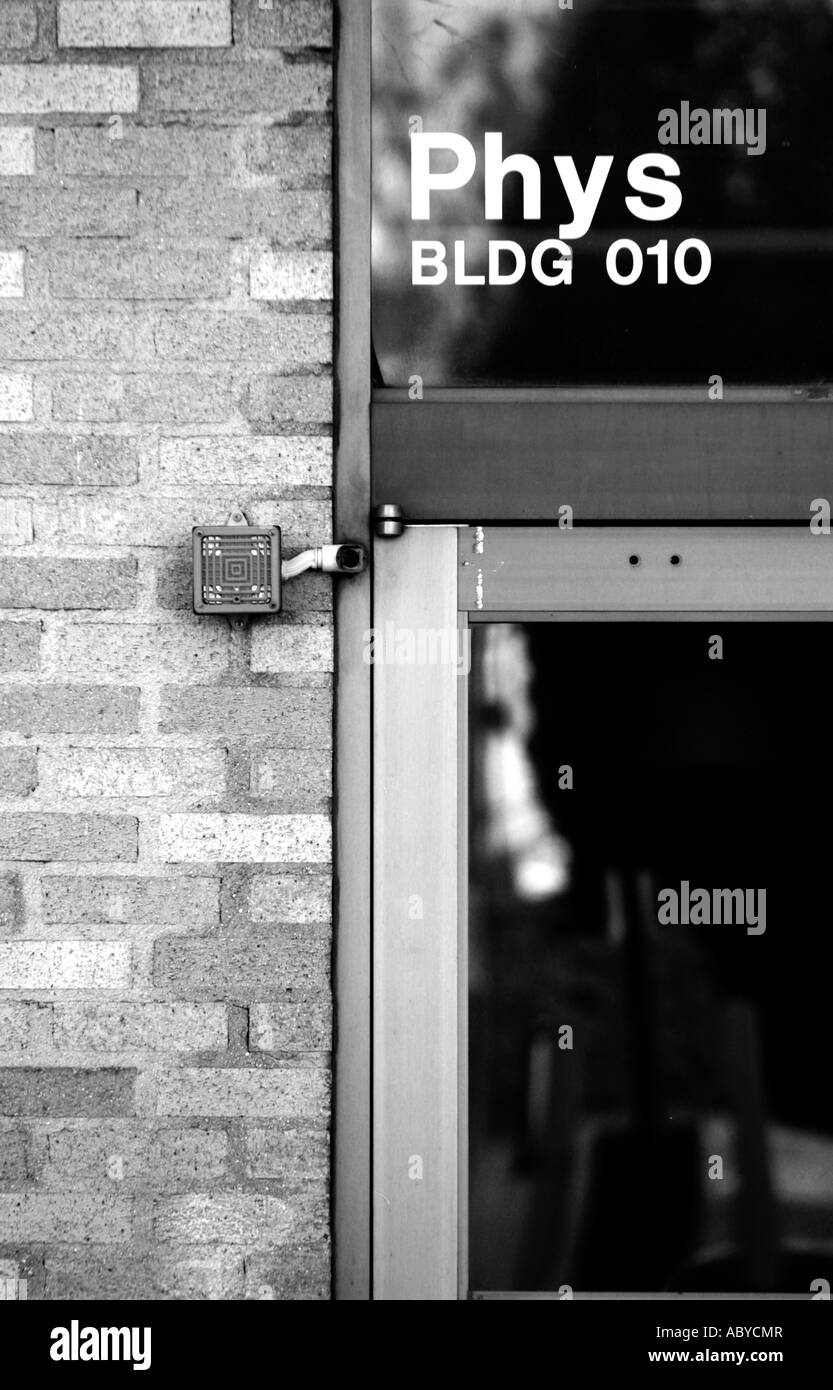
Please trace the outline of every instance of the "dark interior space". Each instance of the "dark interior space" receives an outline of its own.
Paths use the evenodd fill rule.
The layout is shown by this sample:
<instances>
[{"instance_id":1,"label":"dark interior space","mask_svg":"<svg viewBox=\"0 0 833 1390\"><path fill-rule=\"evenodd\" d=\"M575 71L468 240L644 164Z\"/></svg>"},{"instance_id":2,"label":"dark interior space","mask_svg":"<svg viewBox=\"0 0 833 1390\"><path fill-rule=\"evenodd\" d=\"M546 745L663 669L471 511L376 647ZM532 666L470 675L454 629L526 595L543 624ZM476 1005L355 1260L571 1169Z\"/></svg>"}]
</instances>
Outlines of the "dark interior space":
<instances>
[{"instance_id":1,"label":"dark interior space","mask_svg":"<svg viewBox=\"0 0 833 1390\"><path fill-rule=\"evenodd\" d=\"M829 827L826 744L833 635L825 622L642 622L487 625L474 628L471 709L470 1107L472 1287L485 1289L698 1290L802 1293L833 1270L833 1108L823 1060L829 1051L830 934L828 893ZM660 922L658 893L743 888L743 920L738 897L708 901L713 921ZM722 638L722 659L710 658L715 636Z\"/></svg>"}]
</instances>

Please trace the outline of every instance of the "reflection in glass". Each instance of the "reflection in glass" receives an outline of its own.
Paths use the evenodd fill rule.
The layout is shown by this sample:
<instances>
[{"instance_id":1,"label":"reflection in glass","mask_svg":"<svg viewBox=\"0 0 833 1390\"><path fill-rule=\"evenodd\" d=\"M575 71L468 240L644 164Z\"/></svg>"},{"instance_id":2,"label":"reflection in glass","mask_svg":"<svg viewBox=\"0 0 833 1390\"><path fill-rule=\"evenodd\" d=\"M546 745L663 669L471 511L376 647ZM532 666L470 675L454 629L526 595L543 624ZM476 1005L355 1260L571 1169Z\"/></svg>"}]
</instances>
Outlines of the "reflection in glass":
<instances>
[{"instance_id":1,"label":"reflection in glass","mask_svg":"<svg viewBox=\"0 0 833 1390\"><path fill-rule=\"evenodd\" d=\"M485 383L567 384L704 383L715 373L730 381L817 384L832 377L828 325L832 304L833 123L829 96L833 74L833 10L827 0L580 0L569 10L550 0L373 0L374 342L382 382L403 387L417 373L427 387ZM544 288L528 274L515 286L411 286L412 237L466 242L470 271L483 271L488 239L512 239L527 252L569 220L569 207L553 156L572 155L583 184L599 154L615 160L590 232L574 243L574 284ZM435 197L430 224L410 222L410 133L418 121L425 131L454 131L470 140L478 155L477 173L464 188ZM712 272L702 285L656 284L656 262L647 256L641 280L626 289L612 283L605 270L606 249L621 236L648 248L665 236L671 251L689 235L704 239L712 252ZM482 154L485 131L502 131L504 155L523 153L536 159L542 172L541 221L523 221L521 177L508 175L502 223L484 218ZM670 222L637 221L626 209L628 164L635 156L653 151L669 154L679 163L683 206ZM735 127L698 128L709 144L660 144L660 112L683 111L763 113L766 139L751 149Z\"/></svg>"},{"instance_id":2,"label":"reflection in glass","mask_svg":"<svg viewBox=\"0 0 833 1390\"><path fill-rule=\"evenodd\" d=\"M710 629L699 623L593 623L474 626L470 707L471 810L469 956L470 1285L480 1291L778 1291L808 1294L813 1279L833 1277L833 1104L826 1069L831 951L825 876L830 849L821 752L806 731L825 728L830 669L828 628L821 624L734 624L724 627L724 660L708 659ZM677 896L680 921L661 920L659 893L672 888ZM700 888L708 890L710 922L682 906ZM713 897L719 889L744 889L745 897Z\"/></svg>"}]
</instances>

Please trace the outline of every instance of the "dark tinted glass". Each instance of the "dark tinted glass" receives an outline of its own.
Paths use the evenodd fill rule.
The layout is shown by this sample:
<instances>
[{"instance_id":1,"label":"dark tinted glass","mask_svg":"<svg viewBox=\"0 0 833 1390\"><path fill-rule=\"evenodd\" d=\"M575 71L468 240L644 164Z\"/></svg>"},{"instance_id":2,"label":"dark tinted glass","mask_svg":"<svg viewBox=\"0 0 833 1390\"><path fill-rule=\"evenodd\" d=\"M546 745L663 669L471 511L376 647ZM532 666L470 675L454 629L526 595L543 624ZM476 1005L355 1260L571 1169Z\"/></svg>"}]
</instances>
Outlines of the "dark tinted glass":
<instances>
[{"instance_id":1,"label":"dark tinted glass","mask_svg":"<svg viewBox=\"0 0 833 1390\"><path fill-rule=\"evenodd\" d=\"M828 624L574 623L476 626L472 641L469 980L470 1267L474 1291L787 1291L808 1296L815 1279L833 1279L833 1098L827 1077L829 994L833 954L829 925L829 821L823 793L826 750L811 732L826 727L833 633ZM715 635L723 635L722 660L709 656Z\"/></svg>"},{"instance_id":2,"label":"dark tinted glass","mask_svg":"<svg viewBox=\"0 0 833 1390\"><path fill-rule=\"evenodd\" d=\"M402 386L415 374L426 384L706 384L714 374L731 383L819 384L831 377L833 158L833 9L827 0L619 0L574 0L570 9L553 0L374 0L374 337L380 380ZM530 271L532 250L570 220L570 205L553 156L573 156L576 174L586 187L596 156L614 157L589 232L573 240L572 285L543 286ZM430 222L411 221L411 130L464 135L476 152L476 171L464 187L432 195ZM484 219L484 133L502 132L504 157L521 153L536 160L541 173L541 220L524 220L521 175L505 178L503 220ZM629 162L651 152L677 161L682 205L670 220L642 221L627 208ZM454 283L452 243L464 242L466 273L485 273L489 240L514 241L527 259L526 271L516 285ZM451 271L444 285L411 284L413 240L441 241ZM629 286L614 283L605 267L608 248L620 237L637 244L644 258L641 276ZM690 237L708 245L712 265L706 280L692 285L702 262L696 249L687 252L679 279L674 252ZM659 254L644 254L659 241L667 242L668 284L657 285ZM434 152L432 171L453 169L455 157ZM621 276L632 270L630 251L616 262ZM513 252L502 253L502 272L517 264ZM645 206L658 206L659 198L645 193Z\"/></svg>"}]
</instances>

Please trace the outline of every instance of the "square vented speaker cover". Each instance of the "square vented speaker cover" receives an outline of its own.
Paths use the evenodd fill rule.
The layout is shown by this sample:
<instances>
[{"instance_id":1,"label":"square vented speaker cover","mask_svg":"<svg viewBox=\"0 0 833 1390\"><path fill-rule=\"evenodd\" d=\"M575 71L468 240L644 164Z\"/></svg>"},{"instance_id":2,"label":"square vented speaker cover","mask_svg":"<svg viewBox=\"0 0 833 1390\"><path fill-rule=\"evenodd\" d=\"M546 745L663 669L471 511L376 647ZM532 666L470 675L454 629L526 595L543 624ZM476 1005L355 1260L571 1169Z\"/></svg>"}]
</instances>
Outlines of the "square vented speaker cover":
<instances>
[{"instance_id":1,"label":"square vented speaker cover","mask_svg":"<svg viewBox=\"0 0 833 1390\"><path fill-rule=\"evenodd\" d=\"M226 526L193 528L193 552L194 612L234 616L279 612L281 605L281 532L279 527Z\"/></svg>"}]
</instances>

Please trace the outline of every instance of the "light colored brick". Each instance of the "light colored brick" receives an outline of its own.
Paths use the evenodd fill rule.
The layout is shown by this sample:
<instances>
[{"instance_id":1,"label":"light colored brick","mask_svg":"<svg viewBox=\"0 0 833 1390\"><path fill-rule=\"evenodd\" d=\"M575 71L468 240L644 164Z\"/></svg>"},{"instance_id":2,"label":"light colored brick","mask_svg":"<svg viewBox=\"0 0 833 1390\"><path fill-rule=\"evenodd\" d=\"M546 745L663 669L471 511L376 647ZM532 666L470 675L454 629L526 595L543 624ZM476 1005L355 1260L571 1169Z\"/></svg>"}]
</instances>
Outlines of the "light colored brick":
<instances>
[{"instance_id":1,"label":"light colored brick","mask_svg":"<svg viewBox=\"0 0 833 1390\"><path fill-rule=\"evenodd\" d=\"M208 749L73 749L42 749L39 757L40 785L44 793L64 797L177 797L198 798L220 794L225 788L226 755L224 751Z\"/></svg>"},{"instance_id":2,"label":"light colored brick","mask_svg":"<svg viewBox=\"0 0 833 1390\"><path fill-rule=\"evenodd\" d=\"M44 921L51 923L125 923L188 926L194 928L216 926L219 921L218 880L204 876L168 878L128 876L78 876L74 874L51 874L42 879L41 892Z\"/></svg>"},{"instance_id":3,"label":"light colored brick","mask_svg":"<svg viewBox=\"0 0 833 1390\"><path fill-rule=\"evenodd\" d=\"M28 736L49 734L109 734L128 735L138 731L138 692L134 690L106 690L102 688L58 687L45 685L37 687L9 686L0 688L0 726L7 732L19 733Z\"/></svg>"},{"instance_id":4,"label":"light colored brick","mask_svg":"<svg viewBox=\"0 0 833 1390\"><path fill-rule=\"evenodd\" d=\"M57 485L92 485L99 487L127 485L136 481L139 474L136 439L104 435L64 435L21 433L4 435L0 444L0 482L18 485L38 484ZM53 386L53 411L55 390Z\"/></svg>"},{"instance_id":5,"label":"light colored brick","mask_svg":"<svg viewBox=\"0 0 833 1390\"><path fill-rule=\"evenodd\" d=\"M253 875L249 890L249 908L252 921L264 922L324 923L330 920L332 908L332 893L330 876L321 874L278 873Z\"/></svg>"},{"instance_id":6,"label":"light colored brick","mask_svg":"<svg viewBox=\"0 0 833 1390\"><path fill-rule=\"evenodd\" d=\"M308 486L329 487L332 480L332 441L328 438L300 437L235 439L220 437L174 438L160 440L160 481L185 486L204 486L213 482L230 486L266 488L278 484L283 487Z\"/></svg>"},{"instance_id":7,"label":"light colored brick","mask_svg":"<svg viewBox=\"0 0 833 1390\"><path fill-rule=\"evenodd\" d=\"M130 624L126 625L89 623L50 626L44 635L42 647L42 669L54 682L115 684L166 681L186 683L221 680L228 666L229 635L225 624L199 623L195 620L188 625Z\"/></svg>"},{"instance_id":8,"label":"light colored brick","mask_svg":"<svg viewBox=\"0 0 833 1390\"><path fill-rule=\"evenodd\" d=\"M0 935L7 937L16 935L22 930L24 914L22 889L19 874L3 871L0 875Z\"/></svg>"},{"instance_id":9,"label":"light colored brick","mask_svg":"<svg viewBox=\"0 0 833 1390\"><path fill-rule=\"evenodd\" d=\"M215 299L227 297L230 287L229 259L226 252L201 249L176 250L114 245L104 242L55 250L49 258L50 286L55 297L72 299L169 300Z\"/></svg>"},{"instance_id":10,"label":"light colored brick","mask_svg":"<svg viewBox=\"0 0 833 1390\"><path fill-rule=\"evenodd\" d=\"M198 525L225 524L233 501L240 502L232 493L220 500L216 492L201 496L122 500L110 500L104 497L59 497L56 502L35 506L35 528L40 540L60 544L71 534L76 545L149 546L176 546ZM284 529L284 543L301 548L328 541L330 526L330 508L326 503L286 501L269 505L269 515L276 519L265 524L280 524Z\"/></svg>"},{"instance_id":11,"label":"light colored brick","mask_svg":"<svg viewBox=\"0 0 833 1390\"><path fill-rule=\"evenodd\" d=\"M32 504L28 500L17 498L1 498L0 503L0 544L13 547L29 545L33 539L33 527ZM2 440L0 440L0 452L2 452Z\"/></svg>"},{"instance_id":12,"label":"light colored brick","mask_svg":"<svg viewBox=\"0 0 833 1390\"><path fill-rule=\"evenodd\" d=\"M162 361L191 361L220 360L255 364L261 371L266 363L273 371L296 372L328 366L332 359L332 321L328 314L280 314L259 310L246 314L171 310L159 314L154 321L154 341L156 354ZM4 355L18 357L22 354L7 351ZM0 333L0 348L4 340Z\"/></svg>"},{"instance_id":13,"label":"light colored brick","mask_svg":"<svg viewBox=\"0 0 833 1390\"><path fill-rule=\"evenodd\" d=\"M14 290L0 319L2 370L34 377L34 411L0 437L0 483L10 484L9 545L37 547L0 556L0 594L25 620L0 612L0 731L18 739L0 750L0 781L8 813L0 819L0 851L34 857L0 869L0 929L11 905L10 947L129 949L121 982L28 984L0 1000L0 1106L24 1117L1 1125L0 1173L48 1203L0 1212L4 1254L30 1273L30 1298L259 1298L328 1296L329 822L331 703L329 648L333 581L310 574L286 590L290 650L259 634L253 647L263 675L245 674L256 626L217 647L220 626L192 620L188 548L191 525L224 521L234 506L282 525L287 555L331 538L332 304L253 301L239 281L240 268L266 246L322 254L331 246L330 60L309 50L330 44L329 0L276 0L271 12L223 0L0 0L0 34L39 44L0 68L0 101L37 129L0 125L0 296ZM210 21L236 10L234 49L198 52ZM190 848L169 868L151 858L162 826ZM281 880L250 896L249 854L270 856L254 877Z\"/></svg>"},{"instance_id":14,"label":"light colored brick","mask_svg":"<svg viewBox=\"0 0 833 1390\"><path fill-rule=\"evenodd\" d=\"M278 433L294 424L330 424L333 419L333 385L331 377L317 374L288 377L270 374L257 376L249 384L248 391L241 408L254 428Z\"/></svg>"},{"instance_id":15,"label":"light colored brick","mask_svg":"<svg viewBox=\"0 0 833 1390\"><path fill-rule=\"evenodd\" d=\"M251 666L252 671L277 674L290 673L329 672L333 671L333 631L331 627L278 624L257 624L252 633Z\"/></svg>"},{"instance_id":16,"label":"light colored brick","mask_svg":"<svg viewBox=\"0 0 833 1390\"><path fill-rule=\"evenodd\" d=\"M69 1241L94 1242L123 1241L130 1236L132 1213L130 1202L110 1195L86 1194L18 1193L0 1194L0 1225L6 1241L63 1243Z\"/></svg>"},{"instance_id":17,"label":"light colored brick","mask_svg":"<svg viewBox=\"0 0 833 1390\"><path fill-rule=\"evenodd\" d=\"M328 1301L331 1296L331 1260L329 1243L322 1239L304 1248L267 1253L246 1251L245 1298L262 1300L265 1290L274 1301Z\"/></svg>"},{"instance_id":18,"label":"light colored brick","mask_svg":"<svg viewBox=\"0 0 833 1390\"><path fill-rule=\"evenodd\" d=\"M24 1182L31 1175L28 1161L29 1131L21 1127L10 1127L0 1122L0 1180L3 1184Z\"/></svg>"},{"instance_id":19,"label":"light colored brick","mask_svg":"<svg viewBox=\"0 0 833 1390\"><path fill-rule=\"evenodd\" d=\"M169 993L180 988L186 980L191 992L200 996L222 994L230 997L271 1002L293 1002L320 994L329 987L331 935L328 929L316 925L271 927L264 931L229 932L202 938L170 935L156 939L153 956L153 988Z\"/></svg>"},{"instance_id":20,"label":"light colored brick","mask_svg":"<svg viewBox=\"0 0 833 1390\"><path fill-rule=\"evenodd\" d=\"M9 1053L13 1051L21 1056L28 1052L40 1052L50 1047L52 1032L52 1005L47 1003L2 999L0 1003L0 1053Z\"/></svg>"},{"instance_id":21,"label":"light colored brick","mask_svg":"<svg viewBox=\"0 0 833 1390\"><path fill-rule=\"evenodd\" d=\"M0 298L23 298L25 294L25 275L26 253L22 250L13 250L9 251L0 251Z\"/></svg>"},{"instance_id":22,"label":"light colored brick","mask_svg":"<svg viewBox=\"0 0 833 1390\"><path fill-rule=\"evenodd\" d=\"M83 127L59 128L55 133L55 163L60 173L76 176L95 176L171 178L231 177L235 166L234 132L222 130L192 130L179 127L149 128L125 125L121 139L112 139L109 127Z\"/></svg>"},{"instance_id":23,"label":"light colored brick","mask_svg":"<svg viewBox=\"0 0 833 1390\"><path fill-rule=\"evenodd\" d=\"M286 503L282 502L259 500L250 505L249 510L254 525L282 525L284 552L290 554L313 545L325 544L331 540L332 519L329 504L294 504L299 508L307 510L311 519L316 516L318 524L309 531L309 539L305 539L300 529L296 530L285 521L287 517L291 518L291 513Z\"/></svg>"},{"instance_id":24,"label":"light colored brick","mask_svg":"<svg viewBox=\"0 0 833 1390\"><path fill-rule=\"evenodd\" d=\"M53 860L85 862L135 860L137 856L137 823L134 817L122 816L69 815L58 813L20 813L0 815L0 859L47 862Z\"/></svg>"},{"instance_id":25,"label":"light colored brick","mask_svg":"<svg viewBox=\"0 0 833 1390\"><path fill-rule=\"evenodd\" d=\"M300 690L289 688L280 689L219 686L177 689L167 688L163 691L160 728L165 732L189 733L227 741L229 727L252 728L260 737L270 737L286 748L328 748L331 742L331 698L329 692ZM0 713L2 713L2 691L0 691Z\"/></svg>"},{"instance_id":26,"label":"light colored brick","mask_svg":"<svg viewBox=\"0 0 833 1390\"><path fill-rule=\"evenodd\" d=\"M8 799L23 798L31 794L37 785L36 755L34 750L22 748L1 748L0 753L0 788L4 797ZM2 907L0 907L0 921L2 921ZM2 904L2 893L0 893L0 904Z\"/></svg>"},{"instance_id":27,"label":"light colored brick","mask_svg":"<svg viewBox=\"0 0 833 1390\"><path fill-rule=\"evenodd\" d=\"M326 1132L307 1127L297 1128L271 1124L267 1126L255 1125L246 1126L244 1133L247 1175L252 1178L276 1181L290 1188L321 1184L327 1180L329 1165L329 1137Z\"/></svg>"},{"instance_id":28,"label":"light colored brick","mask_svg":"<svg viewBox=\"0 0 833 1390\"><path fill-rule=\"evenodd\" d=\"M265 1069L211 1068L183 1068L160 1077L157 1094L157 1110L160 1115L206 1117L239 1117L300 1119L325 1121L328 1113L329 1090L327 1074L318 1068L275 1068Z\"/></svg>"},{"instance_id":29,"label":"light colored brick","mask_svg":"<svg viewBox=\"0 0 833 1390\"><path fill-rule=\"evenodd\" d=\"M60 46L82 48L220 47L231 45L231 23L230 0L58 0L58 41Z\"/></svg>"},{"instance_id":30,"label":"light colored brick","mask_svg":"<svg viewBox=\"0 0 833 1390\"><path fill-rule=\"evenodd\" d=\"M61 989L106 989L127 987L130 980L130 946L125 942L72 942L16 941L9 943L0 943L0 989L52 990Z\"/></svg>"},{"instance_id":31,"label":"light colored brick","mask_svg":"<svg viewBox=\"0 0 833 1390\"><path fill-rule=\"evenodd\" d=\"M0 608L75 609L123 609L131 606L135 597L135 560L102 561L43 558L34 559L4 558L0 561ZM59 538L65 545L69 534L63 533ZM72 536L72 544L79 544L78 536Z\"/></svg>"},{"instance_id":32,"label":"light colored brick","mask_svg":"<svg viewBox=\"0 0 833 1390\"><path fill-rule=\"evenodd\" d=\"M159 817L147 827L146 851L149 859L167 862L329 862L331 847L330 824L328 818L320 815L258 816L239 814L213 814L201 815L174 814Z\"/></svg>"},{"instance_id":33,"label":"light colored brick","mask_svg":"<svg viewBox=\"0 0 833 1390\"><path fill-rule=\"evenodd\" d=\"M332 1041L332 1002L330 992L308 995L296 1002L252 1004L250 1018L250 1047L255 1051L273 1053L295 1050L312 1051L329 1049Z\"/></svg>"},{"instance_id":34,"label":"light colored brick","mask_svg":"<svg viewBox=\"0 0 833 1390\"><path fill-rule=\"evenodd\" d=\"M131 360L150 349L149 329L138 315L112 311L97 311L84 307L83 309L61 310L52 309L49 313L28 313L0 314L0 356L14 360L45 362L65 360L74 364L84 360L98 361Z\"/></svg>"},{"instance_id":35,"label":"light colored brick","mask_svg":"<svg viewBox=\"0 0 833 1390\"><path fill-rule=\"evenodd\" d=\"M79 188L60 184L52 186L11 181L3 185L0 206L0 238L15 239L66 237L127 237L134 229L137 213L136 193L132 189L99 185Z\"/></svg>"},{"instance_id":36,"label":"light colored brick","mask_svg":"<svg viewBox=\"0 0 833 1390\"><path fill-rule=\"evenodd\" d=\"M254 172L272 177L279 187L299 189L321 187L332 177L332 137L330 129L317 127L270 126L251 132L248 153L248 164Z\"/></svg>"},{"instance_id":37,"label":"light colored brick","mask_svg":"<svg viewBox=\"0 0 833 1390\"><path fill-rule=\"evenodd\" d=\"M247 15L247 40L253 46L275 47L288 50L310 47L326 48L332 44L333 8L332 0L275 0L267 6L262 6L258 0L238 0Z\"/></svg>"},{"instance_id":38,"label":"light colored brick","mask_svg":"<svg viewBox=\"0 0 833 1390\"><path fill-rule=\"evenodd\" d=\"M288 191L263 185L253 188L215 186L208 200L200 183L182 181L177 184L161 184L143 189L140 210L140 226L146 236L163 235L179 239L199 237L204 238L265 239L286 246L327 246L331 237L331 201L328 194L315 191Z\"/></svg>"},{"instance_id":39,"label":"light colored brick","mask_svg":"<svg viewBox=\"0 0 833 1390\"><path fill-rule=\"evenodd\" d=\"M40 630L38 625L30 622L1 622L0 627L0 674L35 671L38 665Z\"/></svg>"},{"instance_id":40,"label":"light colored brick","mask_svg":"<svg viewBox=\"0 0 833 1390\"><path fill-rule=\"evenodd\" d=\"M20 422L31 421L34 414L32 378L19 373L0 372L0 420Z\"/></svg>"},{"instance_id":41,"label":"light colored brick","mask_svg":"<svg viewBox=\"0 0 833 1390\"><path fill-rule=\"evenodd\" d=\"M37 16L35 5L29 0L4 0L0 12L0 49L23 49L31 47L37 39Z\"/></svg>"},{"instance_id":42,"label":"light colored brick","mask_svg":"<svg viewBox=\"0 0 833 1390\"><path fill-rule=\"evenodd\" d=\"M143 107L147 114L186 112L190 114L228 114L238 120L243 116L259 113L267 114L273 120L285 120L297 115L328 110L331 98L332 74L328 63L294 63L271 57L265 60L252 58L245 64L208 64L161 58L148 60L144 68Z\"/></svg>"},{"instance_id":43,"label":"light colored brick","mask_svg":"<svg viewBox=\"0 0 833 1390\"><path fill-rule=\"evenodd\" d=\"M253 754L251 788L254 794L277 801L290 801L299 803L299 809L308 809L332 795L332 753L326 748L293 749L270 748Z\"/></svg>"},{"instance_id":44,"label":"light colored brick","mask_svg":"<svg viewBox=\"0 0 833 1390\"><path fill-rule=\"evenodd\" d=\"M0 674L8 674L14 672L30 672L37 669L40 637L39 626L30 622L1 622L0 627Z\"/></svg>"},{"instance_id":45,"label":"light colored brick","mask_svg":"<svg viewBox=\"0 0 833 1390\"><path fill-rule=\"evenodd\" d=\"M111 1184L130 1189L162 1189L222 1179L226 1174L228 1158L228 1137L222 1129L176 1124L151 1129L147 1121L120 1120L89 1125L79 1122L63 1125L50 1124L46 1134L47 1158L42 1177L43 1185L50 1187L65 1185L71 1190L78 1186Z\"/></svg>"},{"instance_id":46,"label":"light colored brick","mask_svg":"<svg viewBox=\"0 0 833 1390\"><path fill-rule=\"evenodd\" d=\"M229 1301L244 1298L243 1252L238 1247L211 1246L188 1250L172 1250L156 1246L149 1253L145 1244L135 1248L59 1246L47 1249L45 1260L46 1298L76 1302L80 1299Z\"/></svg>"},{"instance_id":47,"label":"light colored brick","mask_svg":"<svg viewBox=\"0 0 833 1390\"><path fill-rule=\"evenodd\" d=\"M0 128L0 178L23 176L32 176L36 170L35 137L34 128L17 126Z\"/></svg>"},{"instance_id":48,"label":"light colored brick","mask_svg":"<svg viewBox=\"0 0 833 1390\"><path fill-rule=\"evenodd\" d=\"M196 1194L159 1201L154 1226L156 1238L161 1242L194 1243L237 1243L245 1246L282 1247L296 1238L299 1216L294 1206L280 1198L253 1194L230 1194L212 1195Z\"/></svg>"},{"instance_id":49,"label":"light colored brick","mask_svg":"<svg viewBox=\"0 0 833 1390\"><path fill-rule=\"evenodd\" d=\"M332 256L328 253L269 251L256 256L251 266L250 290L252 298L258 300L296 301L331 300L333 296L333 277Z\"/></svg>"},{"instance_id":50,"label":"light colored brick","mask_svg":"<svg viewBox=\"0 0 833 1390\"><path fill-rule=\"evenodd\" d=\"M74 375L62 378L53 386L53 417L58 420L93 422L110 422L125 421L135 424L150 422L174 422L179 425L191 423L207 424L227 421L236 415L239 391L232 376L226 371L216 375L168 372L86 376Z\"/></svg>"},{"instance_id":51,"label":"light colored brick","mask_svg":"<svg viewBox=\"0 0 833 1390\"><path fill-rule=\"evenodd\" d=\"M83 113L131 112L138 110L139 94L138 69L128 66L35 64L30 66L16 65L0 66L0 112L11 114Z\"/></svg>"},{"instance_id":52,"label":"light colored brick","mask_svg":"<svg viewBox=\"0 0 833 1390\"><path fill-rule=\"evenodd\" d=\"M225 1050L228 1043L228 1023L226 1006L217 1002L123 1003L77 1003L54 1006L52 1044L57 1049L72 1052L100 1051L111 1053L124 1051L197 1052L201 1050Z\"/></svg>"}]
</instances>

